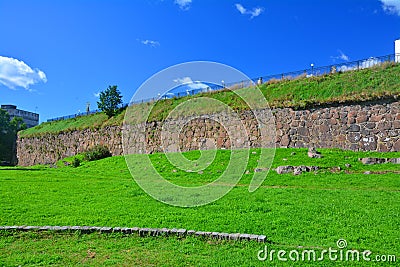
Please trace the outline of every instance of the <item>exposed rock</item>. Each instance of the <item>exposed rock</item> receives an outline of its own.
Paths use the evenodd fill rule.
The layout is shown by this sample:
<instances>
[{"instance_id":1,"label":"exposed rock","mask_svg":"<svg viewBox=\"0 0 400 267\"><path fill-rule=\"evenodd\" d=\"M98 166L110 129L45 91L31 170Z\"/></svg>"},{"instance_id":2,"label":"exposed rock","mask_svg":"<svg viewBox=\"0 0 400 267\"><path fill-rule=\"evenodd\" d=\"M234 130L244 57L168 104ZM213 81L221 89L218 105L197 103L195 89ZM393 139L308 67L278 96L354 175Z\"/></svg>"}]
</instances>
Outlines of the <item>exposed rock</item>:
<instances>
[{"instance_id":1,"label":"exposed rock","mask_svg":"<svg viewBox=\"0 0 400 267\"><path fill-rule=\"evenodd\" d=\"M300 167L294 167L293 173L294 175L298 175L302 174L302 168Z\"/></svg>"},{"instance_id":2,"label":"exposed rock","mask_svg":"<svg viewBox=\"0 0 400 267\"><path fill-rule=\"evenodd\" d=\"M359 158L359 161L366 165L380 164L389 163L400 164L400 158L373 158L369 157L367 158Z\"/></svg>"},{"instance_id":3,"label":"exposed rock","mask_svg":"<svg viewBox=\"0 0 400 267\"><path fill-rule=\"evenodd\" d=\"M303 166L305 165L298 166L292 166L289 165L285 166L280 166L276 168L276 172L279 174L293 173L295 175L299 175L303 173L304 172L310 172L319 170L319 167L317 166Z\"/></svg>"},{"instance_id":4,"label":"exposed rock","mask_svg":"<svg viewBox=\"0 0 400 267\"><path fill-rule=\"evenodd\" d=\"M256 168L255 167L254 172L259 172L266 171L270 170L267 168Z\"/></svg>"},{"instance_id":5,"label":"exposed rock","mask_svg":"<svg viewBox=\"0 0 400 267\"><path fill-rule=\"evenodd\" d=\"M393 159L388 159L388 162L395 164L400 164L400 158L391 158Z\"/></svg>"},{"instance_id":6,"label":"exposed rock","mask_svg":"<svg viewBox=\"0 0 400 267\"><path fill-rule=\"evenodd\" d=\"M308 157L313 158L320 158L322 157L321 153L317 151L314 147L310 147L308 151Z\"/></svg>"},{"instance_id":7,"label":"exposed rock","mask_svg":"<svg viewBox=\"0 0 400 267\"><path fill-rule=\"evenodd\" d=\"M282 174L289 173L293 172L294 168L293 166L280 166L276 168L276 172L279 174Z\"/></svg>"}]
</instances>

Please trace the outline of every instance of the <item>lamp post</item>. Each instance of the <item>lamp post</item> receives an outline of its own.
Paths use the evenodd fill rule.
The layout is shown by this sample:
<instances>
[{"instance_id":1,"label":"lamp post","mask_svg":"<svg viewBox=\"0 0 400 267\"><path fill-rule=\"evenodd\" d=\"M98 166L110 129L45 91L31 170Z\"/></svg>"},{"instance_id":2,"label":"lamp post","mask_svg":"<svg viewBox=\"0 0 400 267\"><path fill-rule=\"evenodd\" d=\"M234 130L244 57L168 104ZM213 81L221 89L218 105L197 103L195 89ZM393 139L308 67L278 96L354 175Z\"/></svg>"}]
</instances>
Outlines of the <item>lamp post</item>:
<instances>
[{"instance_id":1,"label":"lamp post","mask_svg":"<svg viewBox=\"0 0 400 267\"><path fill-rule=\"evenodd\" d=\"M311 63L311 67L312 71L311 70L311 75L314 76L314 69L313 71L314 67L314 65L315 64Z\"/></svg>"}]
</instances>

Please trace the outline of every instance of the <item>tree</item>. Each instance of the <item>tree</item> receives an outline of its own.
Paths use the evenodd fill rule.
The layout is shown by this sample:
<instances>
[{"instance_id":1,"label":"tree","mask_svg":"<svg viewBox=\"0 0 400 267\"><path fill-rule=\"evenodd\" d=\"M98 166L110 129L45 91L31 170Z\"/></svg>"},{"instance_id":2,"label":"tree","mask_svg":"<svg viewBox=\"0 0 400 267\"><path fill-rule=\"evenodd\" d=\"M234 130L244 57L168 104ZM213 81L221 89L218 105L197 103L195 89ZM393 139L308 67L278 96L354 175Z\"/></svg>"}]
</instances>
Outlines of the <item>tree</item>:
<instances>
[{"instance_id":1,"label":"tree","mask_svg":"<svg viewBox=\"0 0 400 267\"><path fill-rule=\"evenodd\" d=\"M118 107L122 102L122 96L118 90L116 85L112 86L109 86L106 90L101 92L100 95L100 99L97 103L99 109L106 113L109 118L115 115L119 108Z\"/></svg>"},{"instance_id":2,"label":"tree","mask_svg":"<svg viewBox=\"0 0 400 267\"><path fill-rule=\"evenodd\" d=\"M10 125L10 117L7 111L0 109L0 135L7 133Z\"/></svg>"},{"instance_id":3,"label":"tree","mask_svg":"<svg viewBox=\"0 0 400 267\"><path fill-rule=\"evenodd\" d=\"M7 111L0 109L0 161L4 161L8 164L16 164L16 146L17 132L21 130L26 129L26 125L23 120L23 119L19 117L14 117L10 122L10 117Z\"/></svg>"}]
</instances>

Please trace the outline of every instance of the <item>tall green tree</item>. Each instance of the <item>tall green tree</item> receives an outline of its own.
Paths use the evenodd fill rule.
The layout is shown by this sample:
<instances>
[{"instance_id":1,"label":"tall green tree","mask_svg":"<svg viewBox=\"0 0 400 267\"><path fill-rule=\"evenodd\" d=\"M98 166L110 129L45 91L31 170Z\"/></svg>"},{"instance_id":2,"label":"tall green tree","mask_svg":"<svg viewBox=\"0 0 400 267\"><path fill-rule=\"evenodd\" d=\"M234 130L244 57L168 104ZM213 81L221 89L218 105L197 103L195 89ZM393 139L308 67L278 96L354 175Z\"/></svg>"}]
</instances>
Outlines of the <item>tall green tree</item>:
<instances>
[{"instance_id":1,"label":"tall green tree","mask_svg":"<svg viewBox=\"0 0 400 267\"><path fill-rule=\"evenodd\" d=\"M116 85L112 86L109 86L106 90L101 92L99 101L97 103L99 109L106 113L108 117L111 117L115 115L119 109L119 105L123 104L122 103L122 96L118 90Z\"/></svg>"},{"instance_id":2,"label":"tall green tree","mask_svg":"<svg viewBox=\"0 0 400 267\"><path fill-rule=\"evenodd\" d=\"M16 164L16 146L17 132L20 130L26 129L26 125L23 120L23 119L19 117L14 117L10 122L10 117L7 111L0 109L0 160L8 163L9 164Z\"/></svg>"},{"instance_id":3,"label":"tall green tree","mask_svg":"<svg viewBox=\"0 0 400 267\"><path fill-rule=\"evenodd\" d=\"M10 124L10 117L7 111L0 109L0 136L8 131Z\"/></svg>"}]
</instances>

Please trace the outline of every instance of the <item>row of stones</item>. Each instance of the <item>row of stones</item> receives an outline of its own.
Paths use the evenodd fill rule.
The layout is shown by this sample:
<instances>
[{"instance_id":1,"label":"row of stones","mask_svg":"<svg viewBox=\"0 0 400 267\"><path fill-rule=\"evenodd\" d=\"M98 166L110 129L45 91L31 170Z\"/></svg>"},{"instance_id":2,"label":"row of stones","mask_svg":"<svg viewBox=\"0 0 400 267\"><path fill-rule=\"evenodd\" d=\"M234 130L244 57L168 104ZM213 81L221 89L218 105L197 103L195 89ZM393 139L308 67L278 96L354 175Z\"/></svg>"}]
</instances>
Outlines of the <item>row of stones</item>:
<instances>
[{"instance_id":1,"label":"row of stones","mask_svg":"<svg viewBox=\"0 0 400 267\"><path fill-rule=\"evenodd\" d=\"M155 228L143 228L135 227L131 228L123 227L107 227L85 226L0 226L0 230L9 231L43 231L66 232L74 232L78 231L84 234L95 233L93 232L107 233L137 234L142 237L149 236L174 236L181 237L192 236L224 240L249 241L266 242L266 235L261 235L249 234L231 233L209 232L181 229Z\"/></svg>"}]
</instances>

